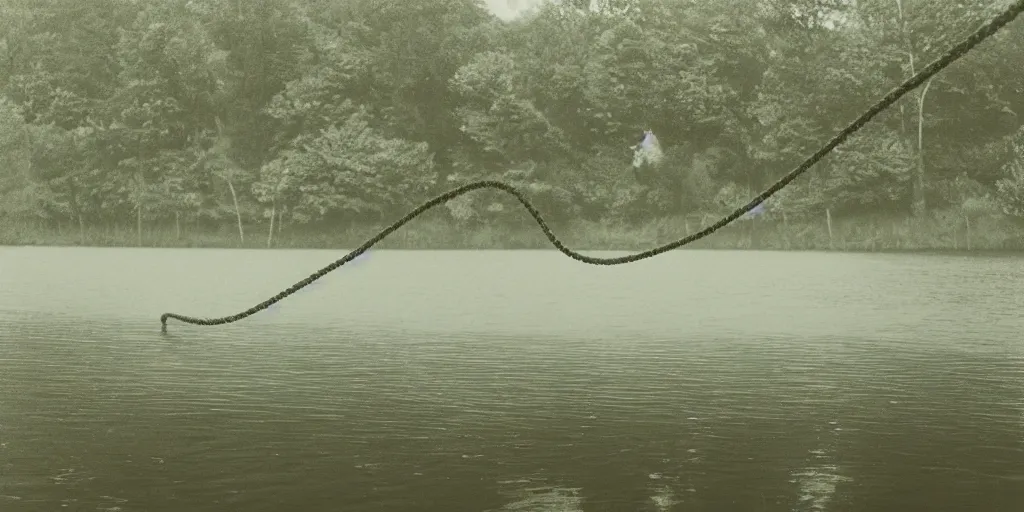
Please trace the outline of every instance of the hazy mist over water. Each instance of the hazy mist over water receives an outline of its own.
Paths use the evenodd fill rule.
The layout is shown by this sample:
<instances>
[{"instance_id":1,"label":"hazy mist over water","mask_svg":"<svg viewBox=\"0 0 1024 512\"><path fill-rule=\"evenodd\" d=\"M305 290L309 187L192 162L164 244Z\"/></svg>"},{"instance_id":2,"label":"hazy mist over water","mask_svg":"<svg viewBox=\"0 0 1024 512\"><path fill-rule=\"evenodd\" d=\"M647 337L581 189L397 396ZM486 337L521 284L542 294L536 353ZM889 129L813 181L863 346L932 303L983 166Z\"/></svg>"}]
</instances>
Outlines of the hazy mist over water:
<instances>
[{"instance_id":1,"label":"hazy mist over water","mask_svg":"<svg viewBox=\"0 0 1024 512\"><path fill-rule=\"evenodd\" d=\"M0 510L342 510L1017 510L1024 502L1024 344L1021 340L1024 259L995 257L679 251L633 265L607 268L582 265L552 251L373 251L274 307L234 325L208 328L171 323L169 336L160 336L158 316L165 311L208 317L234 313L265 299L341 255L332 251L5 248L0 260Z\"/></svg>"}]
</instances>

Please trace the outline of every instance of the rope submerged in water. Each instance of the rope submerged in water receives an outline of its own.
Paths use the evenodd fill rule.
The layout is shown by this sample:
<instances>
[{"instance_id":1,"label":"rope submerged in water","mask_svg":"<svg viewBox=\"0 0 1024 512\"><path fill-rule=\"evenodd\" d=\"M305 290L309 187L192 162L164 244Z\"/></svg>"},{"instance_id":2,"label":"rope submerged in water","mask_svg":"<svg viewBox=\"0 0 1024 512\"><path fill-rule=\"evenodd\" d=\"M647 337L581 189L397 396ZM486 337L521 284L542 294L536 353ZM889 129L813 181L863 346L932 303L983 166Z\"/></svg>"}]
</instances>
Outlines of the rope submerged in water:
<instances>
[{"instance_id":1,"label":"rope submerged in water","mask_svg":"<svg viewBox=\"0 0 1024 512\"><path fill-rule=\"evenodd\" d=\"M240 313L218 318L198 318L165 312L161 317L162 332L167 333L167 320L171 318L194 325L210 326L232 323L264 310L361 255L383 239L426 211L475 190L488 188L505 192L518 200L534 219L552 245L565 255L579 262L596 265L616 265L630 263L649 258L680 247L706 237L744 215L788 185L880 113L902 97L957 60L1012 21L1024 10L1024 0L1017 0L1001 14L980 28L923 69L887 94L803 162L749 202L716 222L698 232L658 247L627 256L604 258L583 255L566 247L553 233L538 211L520 191L508 184L496 181L479 181L459 187L431 199L413 210L346 255L272 297Z\"/></svg>"}]
</instances>

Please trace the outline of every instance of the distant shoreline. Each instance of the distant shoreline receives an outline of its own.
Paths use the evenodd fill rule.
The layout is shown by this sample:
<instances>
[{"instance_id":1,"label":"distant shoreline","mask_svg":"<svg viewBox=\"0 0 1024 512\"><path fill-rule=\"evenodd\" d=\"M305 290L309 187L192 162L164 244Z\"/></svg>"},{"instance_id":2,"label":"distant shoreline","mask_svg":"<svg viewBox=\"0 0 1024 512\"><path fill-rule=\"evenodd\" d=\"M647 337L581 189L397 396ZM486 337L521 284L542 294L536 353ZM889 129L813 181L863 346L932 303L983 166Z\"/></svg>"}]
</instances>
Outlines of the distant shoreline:
<instances>
[{"instance_id":1,"label":"distant shoreline","mask_svg":"<svg viewBox=\"0 0 1024 512\"><path fill-rule=\"evenodd\" d=\"M966 221L949 222L935 216L922 219L865 217L835 219L830 228L823 222L765 220L739 221L685 247L695 249L788 251L797 250L849 252L1004 253L1024 252L1024 226L996 217L971 220L969 236ZM245 241L241 242L236 226L226 225L219 229L191 230L162 225L144 226L140 245L138 233L130 226L87 226L81 230L72 225L9 224L0 226L0 246L76 246L99 247L296 249L352 250L377 233L383 226L360 226L341 228L332 233L326 226L317 230L288 225L267 244L267 227L256 224L245 227ZM441 219L424 219L413 221L377 244L374 249L423 250L479 250L554 249L537 226L528 220L511 224L482 223L467 225ZM579 251L642 251L673 241L698 228L700 223L677 218L656 220L632 226L590 221L575 221L552 225L553 232L570 248Z\"/></svg>"},{"instance_id":2,"label":"distant shoreline","mask_svg":"<svg viewBox=\"0 0 1024 512\"><path fill-rule=\"evenodd\" d=\"M888 249L870 250L840 249L795 249L702 247L685 246L673 251L685 251L728 252L732 251L782 253L807 253L811 252L845 254L875 254L937 256L1006 257L1015 257L1024 256L1024 249L923 249ZM338 251L339 257L351 251L356 247L281 247L219 246L154 246L82 245L0 244L0 249L34 248L73 249L185 249L208 250L269 251ZM502 252L523 251L543 251L561 254L556 248L549 245L547 247L529 248L428 248L374 247L366 252L383 251L435 252L452 251ZM638 253L656 247L652 246L639 249L583 249L570 246L572 250L583 253L600 253L604 252L625 253Z\"/></svg>"}]
</instances>

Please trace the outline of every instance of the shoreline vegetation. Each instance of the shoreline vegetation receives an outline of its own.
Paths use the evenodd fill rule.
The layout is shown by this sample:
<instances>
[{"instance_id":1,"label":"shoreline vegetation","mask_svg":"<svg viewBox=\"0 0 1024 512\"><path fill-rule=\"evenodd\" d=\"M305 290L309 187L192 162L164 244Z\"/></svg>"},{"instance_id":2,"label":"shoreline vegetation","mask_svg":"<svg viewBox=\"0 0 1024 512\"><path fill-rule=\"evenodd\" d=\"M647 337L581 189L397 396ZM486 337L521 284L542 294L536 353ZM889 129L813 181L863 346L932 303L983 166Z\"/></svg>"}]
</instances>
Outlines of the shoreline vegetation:
<instances>
[{"instance_id":1,"label":"shoreline vegetation","mask_svg":"<svg viewBox=\"0 0 1024 512\"><path fill-rule=\"evenodd\" d=\"M999 216L972 219L951 215L933 215L924 218L872 216L823 219L819 222L770 219L741 219L685 247L693 249L743 250L816 250L850 252L989 252L1024 251L1024 226ZM140 235L135 226L121 225L96 226L46 223L8 223L0 227L0 246L80 246L103 247L291 249L350 249L360 246L387 224L306 228L299 226L276 227L272 237L268 237L268 225L252 224L244 226L241 237L237 226L208 227L163 225L144 226ZM533 220L527 217L516 223L461 223L444 218L426 216L410 222L377 244L374 249L423 250L469 250L554 249ZM702 218L686 217L664 218L632 225L583 220L550 223L553 233L571 249L581 251L611 250L632 252L645 250L676 240L715 221L718 217L706 216Z\"/></svg>"},{"instance_id":2,"label":"shoreline vegetation","mask_svg":"<svg viewBox=\"0 0 1024 512\"><path fill-rule=\"evenodd\" d=\"M497 180L520 189L545 215L556 235L574 250L642 251L681 239L768 187L881 97L995 13L989 1L918 0L906 13L892 0L799 3L754 1L702 2L640 0L544 2L515 19L499 20L477 0L328 2L304 0L130 2L91 0L55 10L53 0L26 0L1 11L0 62L0 245L252 248L355 248L424 199L472 182ZM881 251L1024 251L1024 103L1019 70L1024 68L1024 39L1009 26L884 111L815 165L812 172L767 199L751 216L687 247L702 249ZM553 249L513 197L481 193L452 198L381 241L380 249Z\"/></svg>"}]
</instances>

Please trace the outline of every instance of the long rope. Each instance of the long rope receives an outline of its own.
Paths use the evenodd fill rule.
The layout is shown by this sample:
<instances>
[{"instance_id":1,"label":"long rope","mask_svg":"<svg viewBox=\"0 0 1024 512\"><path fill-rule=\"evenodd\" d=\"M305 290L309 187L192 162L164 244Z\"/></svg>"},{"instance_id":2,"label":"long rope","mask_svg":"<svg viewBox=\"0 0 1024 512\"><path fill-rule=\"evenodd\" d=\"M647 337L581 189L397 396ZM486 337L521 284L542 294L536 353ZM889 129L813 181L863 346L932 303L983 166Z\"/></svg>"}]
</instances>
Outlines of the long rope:
<instances>
[{"instance_id":1,"label":"long rope","mask_svg":"<svg viewBox=\"0 0 1024 512\"><path fill-rule=\"evenodd\" d=\"M538 211L519 190L510 185L496 181L478 181L454 189L429 200L413 210L346 255L272 297L240 313L218 318L197 318L166 312L161 316L162 332L166 333L168 319L172 318L189 324L208 326L232 323L250 316L267 308L356 258L407 223L428 210L475 190L489 188L505 192L518 200L534 219L552 245L565 255L580 262L596 265L616 265L630 263L649 258L702 239L734 221L766 200L792 182L882 111L946 67L963 56L976 46L1015 19L1024 9L1024 0L1017 0L1003 12L913 76L887 94L802 163L746 204L701 231L652 249L627 256L604 258L583 255L566 247L553 233Z\"/></svg>"}]
</instances>

